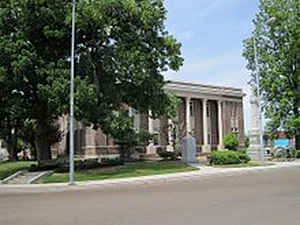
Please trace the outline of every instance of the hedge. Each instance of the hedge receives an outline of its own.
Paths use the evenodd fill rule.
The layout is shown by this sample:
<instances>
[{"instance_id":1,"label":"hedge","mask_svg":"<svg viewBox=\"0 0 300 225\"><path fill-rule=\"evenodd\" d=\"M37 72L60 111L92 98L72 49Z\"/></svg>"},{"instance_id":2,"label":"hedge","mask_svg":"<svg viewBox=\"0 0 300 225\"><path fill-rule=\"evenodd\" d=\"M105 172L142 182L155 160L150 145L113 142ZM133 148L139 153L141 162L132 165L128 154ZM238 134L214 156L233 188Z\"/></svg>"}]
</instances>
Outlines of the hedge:
<instances>
[{"instance_id":1,"label":"hedge","mask_svg":"<svg viewBox=\"0 0 300 225\"><path fill-rule=\"evenodd\" d=\"M247 163L250 161L250 157L244 152L233 151L227 150L229 151L221 151L213 152L211 155L210 160L210 164L213 165L223 165L234 164Z\"/></svg>"}]
</instances>

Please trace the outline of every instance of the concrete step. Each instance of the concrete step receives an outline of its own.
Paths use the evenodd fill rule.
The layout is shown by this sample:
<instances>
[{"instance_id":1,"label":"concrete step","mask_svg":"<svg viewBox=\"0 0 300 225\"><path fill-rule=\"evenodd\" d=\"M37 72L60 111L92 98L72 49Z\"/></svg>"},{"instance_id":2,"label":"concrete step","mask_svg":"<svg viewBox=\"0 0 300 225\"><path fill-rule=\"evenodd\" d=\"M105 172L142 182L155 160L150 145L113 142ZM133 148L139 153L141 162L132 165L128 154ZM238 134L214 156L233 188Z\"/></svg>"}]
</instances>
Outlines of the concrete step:
<instances>
[{"instance_id":1,"label":"concrete step","mask_svg":"<svg viewBox=\"0 0 300 225\"><path fill-rule=\"evenodd\" d=\"M31 172L25 171L14 177L6 182L4 183L9 184L28 184L32 183L38 179L44 176L50 175L53 172L51 171L35 172Z\"/></svg>"}]
</instances>

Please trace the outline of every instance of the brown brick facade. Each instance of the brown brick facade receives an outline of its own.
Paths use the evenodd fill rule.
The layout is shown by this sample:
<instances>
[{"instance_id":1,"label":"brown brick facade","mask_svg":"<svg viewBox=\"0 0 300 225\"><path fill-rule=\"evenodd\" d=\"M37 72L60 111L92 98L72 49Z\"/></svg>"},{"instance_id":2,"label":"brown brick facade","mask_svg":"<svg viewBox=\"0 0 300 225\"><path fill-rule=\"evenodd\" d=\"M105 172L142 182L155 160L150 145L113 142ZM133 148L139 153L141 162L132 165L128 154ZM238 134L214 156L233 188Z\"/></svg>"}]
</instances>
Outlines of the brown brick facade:
<instances>
[{"instance_id":1,"label":"brown brick facade","mask_svg":"<svg viewBox=\"0 0 300 225\"><path fill-rule=\"evenodd\" d=\"M179 140L181 140L186 134L186 119L185 119L186 117L185 100L181 98L181 101L178 108L178 124L179 136Z\"/></svg>"},{"instance_id":2,"label":"brown brick facade","mask_svg":"<svg viewBox=\"0 0 300 225\"><path fill-rule=\"evenodd\" d=\"M191 121L194 123L191 127L193 130L193 135L195 136L198 149L204 145L203 116L203 98L207 99L207 105L209 110L208 125L209 134L208 143L214 150L219 144L219 126L222 126L223 137L231 132L235 132L239 135L240 143L244 144L245 137L244 130L243 100L242 90L231 88L217 87L184 83L178 83L174 82L179 88L174 90L178 90L178 96L180 96L181 101L178 107L178 112L176 124L179 133L175 136L178 144L186 134L186 129L187 125L186 118L186 101L184 96L190 96L192 103L192 117ZM81 156L92 156L104 154L112 154L117 153L117 148L112 137L105 135L100 129L96 131L89 127L85 127L78 123L75 130L75 154ZM168 118L164 116L159 119L159 127L157 122L155 126L155 132L159 132L159 144L163 146L169 145L169 125ZM66 133L68 124L68 117L66 116L59 119L58 123L60 124L65 135L62 141L54 146L53 149L57 155L60 155L68 152L68 133ZM145 114L141 114L136 124L139 124L139 130L149 131L149 117ZM218 109L218 94L222 102L222 111L221 115L222 119L222 124L219 124ZM226 95L221 94L224 89L227 89ZM198 87L200 91L198 92L194 91ZM129 108L125 104L123 108ZM211 94L206 92L210 89ZM231 94L227 94L229 90ZM188 88L185 90L182 88ZM210 152L205 149L205 151Z\"/></svg>"},{"instance_id":3,"label":"brown brick facade","mask_svg":"<svg viewBox=\"0 0 300 225\"><path fill-rule=\"evenodd\" d=\"M169 143L169 137L168 133L169 131L168 118L165 116L160 118L160 145L163 146L167 146Z\"/></svg>"},{"instance_id":4,"label":"brown brick facade","mask_svg":"<svg viewBox=\"0 0 300 225\"><path fill-rule=\"evenodd\" d=\"M203 110L202 101L199 99L193 99L194 109L194 110L195 126L194 134L196 139L196 142L197 146L203 145Z\"/></svg>"},{"instance_id":5,"label":"brown brick facade","mask_svg":"<svg viewBox=\"0 0 300 225\"><path fill-rule=\"evenodd\" d=\"M208 101L208 105L210 110L210 121L209 121L211 128L211 137L209 141L213 148L216 148L218 144L219 141L218 136L218 109L217 102L215 101Z\"/></svg>"},{"instance_id":6,"label":"brown brick facade","mask_svg":"<svg viewBox=\"0 0 300 225\"><path fill-rule=\"evenodd\" d=\"M223 113L222 117L223 123L223 131L224 136L234 131L233 128L237 128L239 130L237 130L241 146L242 144L243 146L245 141L244 124L243 106L243 102L231 102L227 101L223 103Z\"/></svg>"},{"instance_id":7,"label":"brown brick facade","mask_svg":"<svg viewBox=\"0 0 300 225\"><path fill-rule=\"evenodd\" d=\"M148 115L144 114L141 114L140 117L140 130L148 131L149 129L149 119Z\"/></svg>"}]
</instances>

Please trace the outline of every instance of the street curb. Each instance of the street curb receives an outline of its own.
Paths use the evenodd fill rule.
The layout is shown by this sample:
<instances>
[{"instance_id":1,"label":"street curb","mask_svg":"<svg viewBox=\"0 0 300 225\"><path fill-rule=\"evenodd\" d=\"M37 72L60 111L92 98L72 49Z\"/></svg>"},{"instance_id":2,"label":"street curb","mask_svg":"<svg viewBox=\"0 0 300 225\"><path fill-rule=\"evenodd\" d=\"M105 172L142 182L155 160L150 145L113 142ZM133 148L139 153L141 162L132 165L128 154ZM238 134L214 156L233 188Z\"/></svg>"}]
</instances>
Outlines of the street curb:
<instances>
[{"instance_id":1,"label":"street curb","mask_svg":"<svg viewBox=\"0 0 300 225\"><path fill-rule=\"evenodd\" d=\"M9 184L2 184L0 187L0 194L11 193L34 193L76 191L82 190L110 188L113 187L117 188L125 186L143 185L159 183L164 183L176 181L193 180L201 178L205 178L223 176L228 176L239 175L247 173L265 171L285 168L300 167L300 162L286 162L282 163L275 163L275 165L261 166L254 167L234 168L224 168L200 167L200 170L196 171L161 175L146 176L142 177L117 179L94 181L76 182L76 185L70 185L67 183L38 184L13 185Z\"/></svg>"}]
</instances>

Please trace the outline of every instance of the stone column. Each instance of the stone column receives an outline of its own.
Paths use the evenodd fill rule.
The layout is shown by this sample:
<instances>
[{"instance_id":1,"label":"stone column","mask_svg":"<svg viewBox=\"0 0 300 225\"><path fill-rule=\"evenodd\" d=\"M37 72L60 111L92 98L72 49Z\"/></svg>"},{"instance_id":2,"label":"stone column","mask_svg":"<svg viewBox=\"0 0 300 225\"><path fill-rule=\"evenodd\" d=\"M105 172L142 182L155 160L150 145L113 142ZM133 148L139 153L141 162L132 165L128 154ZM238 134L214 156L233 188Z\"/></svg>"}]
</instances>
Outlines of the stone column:
<instances>
[{"instance_id":1,"label":"stone column","mask_svg":"<svg viewBox=\"0 0 300 225\"><path fill-rule=\"evenodd\" d=\"M149 110L148 117L148 131L151 135L152 134L154 133L154 128L153 124L154 120L152 118L152 112L153 111ZM146 154L148 154L153 155L151 154L156 154L156 148L154 146L154 141L152 140L146 148Z\"/></svg>"},{"instance_id":2,"label":"stone column","mask_svg":"<svg viewBox=\"0 0 300 225\"><path fill-rule=\"evenodd\" d=\"M186 136L186 112L185 108L186 108L185 104L185 100L182 99L182 100L179 105L178 112L178 123L179 133L178 137L180 141L181 141L184 136Z\"/></svg>"},{"instance_id":3,"label":"stone column","mask_svg":"<svg viewBox=\"0 0 300 225\"><path fill-rule=\"evenodd\" d=\"M206 152L206 153L211 151L210 146L208 144L208 127L207 110L207 99L203 99L202 103L203 105L203 136L204 144L202 148L202 152Z\"/></svg>"},{"instance_id":4,"label":"stone column","mask_svg":"<svg viewBox=\"0 0 300 225\"><path fill-rule=\"evenodd\" d=\"M149 113L148 122L148 129L149 133L153 134L154 131L153 126L153 120L151 116L152 116L152 113L150 109Z\"/></svg>"},{"instance_id":5,"label":"stone column","mask_svg":"<svg viewBox=\"0 0 300 225\"><path fill-rule=\"evenodd\" d=\"M173 144L175 140L173 140L173 123L171 119L168 119L168 144L167 149L168 151L172 151L176 149L173 148Z\"/></svg>"},{"instance_id":6,"label":"stone column","mask_svg":"<svg viewBox=\"0 0 300 225\"><path fill-rule=\"evenodd\" d=\"M222 101L220 100L218 100L218 130L219 142L218 149L220 150L224 149L223 136L223 127L222 112L223 114L222 107Z\"/></svg>"},{"instance_id":7,"label":"stone column","mask_svg":"<svg viewBox=\"0 0 300 225\"><path fill-rule=\"evenodd\" d=\"M191 133L192 129L191 131L190 115L191 115L190 108L190 104L191 100L190 97L187 97L186 100L186 131L187 133Z\"/></svg>"},{"instance_id":8,"label":"stone column","mask_svg":"<svg viewBox=\"0 0 300 225\"><path fill-rule=\"evenodd\" d=\"M128 111L129 117L132 117L133 115L132 108L130 107L128 107Z\"/></svg>"}]
</instances>

